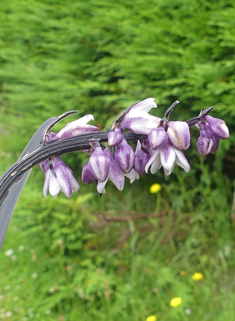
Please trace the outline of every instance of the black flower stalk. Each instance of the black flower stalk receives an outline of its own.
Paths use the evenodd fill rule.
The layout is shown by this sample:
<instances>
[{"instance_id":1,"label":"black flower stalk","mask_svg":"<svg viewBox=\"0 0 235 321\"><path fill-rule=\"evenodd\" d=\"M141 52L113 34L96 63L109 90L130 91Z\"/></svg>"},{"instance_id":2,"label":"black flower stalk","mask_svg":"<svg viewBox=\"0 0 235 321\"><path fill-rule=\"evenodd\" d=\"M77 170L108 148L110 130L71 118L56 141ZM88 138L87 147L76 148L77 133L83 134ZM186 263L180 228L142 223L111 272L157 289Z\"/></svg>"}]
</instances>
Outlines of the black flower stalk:
<instances>
[{"instance_id":1,"label":"black flower stalk","mask_svg":"<svg viewBox=\"0 0 235 321\"><path fill-rule=\"evenodd\" d=\"M77 112L72 110L58 117L49 119L39 128L23 151L16 163L7 170L0 179L0 248L1 246L15 205L32 168L38 164L45 175L45 181L42 194L46 197L48 191L54 198L61 191L69 198L73 192L79 191L80 187L70 168L61 160L61 155L77 151L86 152L90 157L88 163L84 165L82 172L82 182L86 184L96 183L99 194L105 193L105 187L109 179L121 191L124 187L125 179L129 179L132 183L150 169L150 173L156 173L162 166L166 175L170 175L176 165L182 167L187 173L191 168L183 153L190 145L191 138L189 128L195 125L200 130L200 136L197 143L198 150L204 156L210 153L214 153L218 148L220 139L229 138L229 131L226 125L222 120L214 118L208 115L213 108L203 109L198 116L187 121L169 121L169 117L179 101L174 102L167 110L162 119L149 114L150 109L157 108L154 98L148 98L143 101L136 102L118 116L108 131L101 131L95 126L87 123L95 118L91 115L87 115L75 121L69 123L58 133L50 132L54 125L66 117ZM136 151L127 143L130 141L137 141Z\"/></svg>"}]
</instances>

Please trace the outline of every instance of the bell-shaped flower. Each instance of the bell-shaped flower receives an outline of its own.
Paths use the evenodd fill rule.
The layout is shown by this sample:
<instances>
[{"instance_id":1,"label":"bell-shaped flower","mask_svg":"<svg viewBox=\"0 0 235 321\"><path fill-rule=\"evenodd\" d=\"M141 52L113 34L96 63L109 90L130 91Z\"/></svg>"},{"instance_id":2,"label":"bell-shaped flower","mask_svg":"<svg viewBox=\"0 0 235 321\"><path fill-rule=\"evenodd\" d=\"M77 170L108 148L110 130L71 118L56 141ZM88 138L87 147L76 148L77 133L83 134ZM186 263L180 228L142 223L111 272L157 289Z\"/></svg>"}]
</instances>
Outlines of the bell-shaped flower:
<instances>
[{"instance_id":1,"label":"bell-shaped flower","mask_svg":"<svg viewBox=\"0 0 235 321\"><path fill-rule=\"evenodd\" d=\"M82 171L82 182L85 184L89 184L93 183L96 179L91 172L90 168L88 163L86 164L84 164Z\"/></svg>"},{"instance_id":2,"label":"bell-shaped flower","mask_svg":"<svg viewBox=\"0 0 235 321\"><path fill-rule=\"evenodd\" d=\"M204 135L200 135L197 141L197 147L200 154L204 156L208 155L211 151L213 147L214 143L212 138L210 136ZM214 149L216 152L218 148L214 148Z\"/></svg>"},{"instance_id":3,"label":"bell-shaped flower","mask_svg":"<svg viewBox=\"0 0 235 321\"><path fill-rule=\"evenodd\" d=\"M82 134L99 131L99 129L95 126L87 124L90 120L94 120L94 119L93 115L89 114L79 119L69 123L62 129L61 129L57 135L58 139L61 139L79 135Z\"/></svg>"},{"instance_id":4,"label":"bell-shaped flower","mask_svg":"<svg viewBox=\"0 0 235 321\"><path fill-rule=\"evenodd\" d=\"M109 132L107 136L108 138L108 143L110 147L113 147L120 144L122 142L123 138L123 136L121 132L121 129L117 127L117 128L114 129L114 131Z\"/></svg>"},{"instance_id":5,"label":"bell-shaped flower","mask_svg":"<svg viewBox=\"0 0 235 321\"><path fill-rule=\"evenodd\" d=\"M173 146L168 143L161 148L154 151L151 157L145 167L145 171L148 172L149 167L151 166L150 171L153 174L157 172L163 166L165 175L170 175L174 168L176 164L182 168L187 172L190 170L190 166L187 160L182 151L177 149Z\"/></svg>"},{"instance_id":6,"label":"bell-shaped flower","mask_svg":"<svg viewBox=\"0 0 235 321\"><path fill-rule=\"evenodd\" d=\"M128 129L138 134L146 134L148 135L152 130L157 128L161 120L161 119L152 115L148 114L148 113L152 108L156 108L157 106L155 102L154 103L155 98L148 98L136 104L130 109L124 117L119 127L121 129Z\"/></svg>"},{"instance_id":7,"label":"bell-shaped flower","mask_svg":"<svg viewBox=\"0 0 235 321\"><path fill-rule=\"evenodd\" d=\"M145 167L149 160L151 156L147 153L142 150L141 147L140 141L138 141L137 144L135 154L134 165L135 169L139 174L144 175L145 173Z\"/></svg>"},{"instance_id":8,"label":"bell-shaped flower","mask_svg":"<svg viewBox=\"0 0 235 321\"><path fill-rule=\"evenodd\" d=\"M50 169L48 160L43 161L40 165L41 170L45 173L45 180L43 190L43 195L47 198L47 194L48 188L50 193L53 197L56 197L61 190L67 197L71 197L71 194L78 191L80 187L77 181L73 175L73 173L71 169L63 162L60 156L57 157L54 157L53 162L53 170Z\"/></svg>"},{"instance_id":9,"label":"bell-shaped flower","mask_svg":"<svg viewBox=\"0 0 235 321\"><path fill-rule=\"evenodd\" d=\"M150 145L153 149L157 149L163 147L168 141L168 136L166 131L164 127L162 126L158 127L160 128L154 129L148 134L148 140Z\"/></svg>"},{"instance_id":10,"label":"bell-shaped flower","mask_svg":"<svg viewBox=\"0 0 235 321\"><path fill-rule=\"evenodd\" d=\"M106 148L105 147L104 152L110 160L110 165L107 179L103 182L99 180L98 179L97 190L100 194L105 193L106 193L105 188L105 186L109 179L111 180L118 190L122 191L124 187L125 177L124 179L124 174L121 170L115 159L113 153L108 149L110 148Z\"/></svg>"},{"instance_id":11,"label":"bell-shaped flower","mask_svg":"<svg viewBox=\"0 0 235 321\"><path fill-rule=\"evenodd\" d=\"M89 162L88 161L89 168L93 176L99 181L103 182L107 179L109 172L110 165L111 161L109 156L103 151L101 147L96 147L93 153L90 157Z\"/></svg>"},{"instance_id":12,"label":"bell-shaped flower","mask_svg":"<svg viewBox=\"0 0 235 321\"><path fill-rule=\"evenodd\" d=\"M180 150L185 150L189 148L190 144L190 134L189 127L187 123L182 121L170 121L166 123L167 127L167 133L170 143L176 148Z\"/></svg>"},{"instance_id":13,"label":"bell-shaped flower","mask_svg":"<svg viewBox=\"0 0 235 321\"><path fill-rule=\"evenodd\" d=\"M124 173L126 173L130 172L133 167L134 163L135 154L133 149L132 148L127 142L124 138L123 141L120 143L118 148L115 154L115 159L121 169Z\"/></svg>"},{"instance_id":14,"label":"bell-shaped flower","mask_svg":"<svg viewBox=\"0 0 235 321\"><path fill-rule=\"evenodd\" d=\"M205 119L210 126L211 132L216 136L222 139L227 139L229 136L229 131L228 127L227 127L225 122L221 119L215 118L211 116L207 115L206 117L205 115Z\"/></svg>"}]
</instances>

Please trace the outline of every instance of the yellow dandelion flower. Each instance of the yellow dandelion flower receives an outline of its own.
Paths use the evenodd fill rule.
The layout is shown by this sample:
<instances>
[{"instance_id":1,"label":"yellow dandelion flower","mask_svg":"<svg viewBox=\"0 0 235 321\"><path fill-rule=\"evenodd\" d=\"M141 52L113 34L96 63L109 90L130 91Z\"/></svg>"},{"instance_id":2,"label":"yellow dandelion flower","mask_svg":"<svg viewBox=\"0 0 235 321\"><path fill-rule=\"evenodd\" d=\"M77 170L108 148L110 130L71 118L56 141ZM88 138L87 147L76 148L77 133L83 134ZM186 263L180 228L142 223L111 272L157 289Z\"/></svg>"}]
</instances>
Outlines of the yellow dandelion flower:
<instances>
[{"instance_id":1,"label":"yellow dandelion flower","mask_svg":"<svg viewBox=\"0 0 235 321\"><path fill-rule=\"evenodd\" d=\"M148 317L147 317L146 321L156 321L157 320L156 316L152 315Z\"/></svg>"},{"instance_id":2,"label":"yellow dandelion flower","mask_svg":"<svg viewBox=\"0 0 235 321\"><path fill-rule=\"evenodd\" d=\"M155 194L153 193L158 193L161 189L162 188L160 184L156 183L154 184L150 187L150 193Z\"/></svg>"},{"instance_id":3,"label":"yellow dandelion flower","mask_svg":"<svg viewBox=\"0 0 235 321\"><path fill-rule=\"evenodd\" d=\"M196 281L202 280L204 277L205 276L201 273L196 272L196 273L193 274L192 277L193 280Z\"/></svg>"},{"instance_id":4,"label":"yellow dandelion flower","mask_svg":"<svg viewBox=\"0 0 235 321\"><path fill-rule=\"evenodd\" d=\"M176 297L172 299L171 298L170 305L173 307L178 307L182 302L182 298L180 297Z\"/></svg>"},{"instance_id":5,"label":"yellow dandelion flower","mask_svg":"<svg viewBox=\"0 0 235 321\"><path fill-rule=\"evenodd\" d=\"M187 273L185 271L181 271L180 274L181 276L185 276Z\"/></svg>"}]
</instances>

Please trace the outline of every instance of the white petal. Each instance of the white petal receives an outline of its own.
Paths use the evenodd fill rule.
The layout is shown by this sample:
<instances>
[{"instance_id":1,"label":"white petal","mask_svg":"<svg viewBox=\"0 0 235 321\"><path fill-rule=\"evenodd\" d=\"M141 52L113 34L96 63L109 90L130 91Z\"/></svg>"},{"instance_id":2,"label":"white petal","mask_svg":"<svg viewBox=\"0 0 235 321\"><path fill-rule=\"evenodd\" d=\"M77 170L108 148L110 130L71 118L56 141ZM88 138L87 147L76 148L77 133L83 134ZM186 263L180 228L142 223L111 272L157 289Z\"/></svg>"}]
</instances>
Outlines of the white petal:
<instances>
[{"instance_id":1,"label":"white petal","mask_svg":"<svg viewBox=\"0 0 235 321\"><path fill-rule=\"evenodd\" d=\"M151 166L150 172L152 173L150 174L155 174L162 166L160 158L160 153L158 153L156 157Z\"/></svg>"},{"instance_id":2,"label":"white petal","mask_svg":"<svg viewBox=\"0 0 235 321\"><path fill-rule=\"evenodd\" d=\"M136 179L138 180L139 178L139 174L133 169L128 173L124 173L125 176L130 179L130 183L132 184L135 180Z\"/></svg>"},{"instance_id":3,"label":"white petal","mask_svg":"<svg viewBox=\"0 0 235 321\"><path fill-rule=\"evenodd\" d=\"M172 169L174 165L176 156L175 152L175 148L168 144L167 144L162 147L160 151L160 155L161 163L164 168L164 169L168 170L172 170Z\"/></svg>"},{"instance_id":4,"label":"white petal","mask_svg":"<svg viewBox=\"0 0 235 321\"><path fill-rule=\"evenodd\" d=\"M152 155L148 162L147 163L145 167L145 172L148 173L148 170L151 164L153 163L159 152L159 150L155 150Z\"/></svg>"},{"instance_id":5,"label":"white petal","mask_svg":"<svg viewBox=\"0 0 235 321\"><path fill-rule=\"evenodd\" d=\"M105 186L108 180L107 178L104 182L102 182L98 181L97 187L97 191L101 194L106 193Z\"/></svg>"},{"instance_id":6,"label":"white petal","mask_svg":"<svg viewBox=\"0 0 235 321\"><path fill-rule=\"evenodd\" d=\"M190 170L190 165L187 160L185 156L182 151L180 151L176 149L175 148L176 158L176 164L185 170L185 172L189 172Z\"/></svg>"},{"instance_id":7,"label":"white petal","mask_svg":"<svg viewBox=\"0 0 235 321\"><path fill-rule=\"evenodd\" d=\"M51 195L51 196L55 197L59 194L60 190L60 186L57 180L51 171L49 169L49 191Z\"/></svg>"},{"instance_id":8,"label":"white petal","mask_svg":"<svg viewBox=\"0 0 235 321\"><path fill-rule=\"evenodd\" d=\"M136 109L141 110L148 112L153 108L157 108L157 104L155 102L155 98L148 98L144 100L135 105L132 109Z\"/></svg>"}]
</instances>

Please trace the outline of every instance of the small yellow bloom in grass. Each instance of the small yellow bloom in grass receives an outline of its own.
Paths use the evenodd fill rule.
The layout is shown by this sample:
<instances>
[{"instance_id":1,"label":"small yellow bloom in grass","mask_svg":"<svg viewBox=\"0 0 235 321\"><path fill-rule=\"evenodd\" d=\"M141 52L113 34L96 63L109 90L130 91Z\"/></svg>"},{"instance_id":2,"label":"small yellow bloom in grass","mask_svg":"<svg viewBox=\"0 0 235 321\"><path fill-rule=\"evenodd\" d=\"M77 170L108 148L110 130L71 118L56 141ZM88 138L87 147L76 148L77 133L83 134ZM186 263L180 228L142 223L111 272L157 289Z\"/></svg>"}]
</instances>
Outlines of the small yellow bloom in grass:
<instances>
[{"instance_id":1,"label":"small yellow bloom in grass","mask_svg":"<svg viewBox=\"0 0 235 321\"><path fill-rule=\"evenodd\" d=\"M182 302L182 298L178 297L174 297L176 298L171 299L170 304L172 307L176 307L180 305Z\"/></svg>"},{"instance_id":2,"label":"small yellow bloom in grass","mask_svg":"<svg viewBox=\"0 0 235 321\"><path fill-rule=\"evenodd\" d=\"M195 281L199 281L203 279L204 277L205 276L201 273L196 272L196 274L195 272L192 276L192 279Z\"/></svg>"},{"instance_id":3,"label":"small yellow bloom in grass","mask_svg":"<svg viewBox=\"0 0 235 321\"><path fill-rule=\"evenodd\" d=\"M181 271L180 274L181 276L185 276L187 273L185 271Z\"/></svg>"},{"instance_id":4,"label":"small yellow bloom in grass","mask_svg":"<svg viewBox=\"0 0 235 321\"><path fill-rule=\"evenodd\" d=\"M146 321L156 321L157 320L156 316L152 315L148 317L147 317Z\"/></svg>"},{"instance_id":5,"label":"small yellow bloom in grass","mask_svg":"<svg viewBox=\"0 0 235 321\"><path fill-rule=\"evenodd\" d=\"M157 183L153 184L150 188L150 193L155 194L153 193L158 193L161 189L161 185Z\"/></svg>"}]
</instances>

